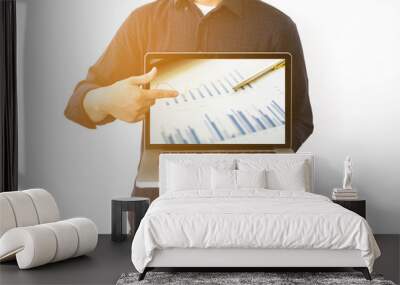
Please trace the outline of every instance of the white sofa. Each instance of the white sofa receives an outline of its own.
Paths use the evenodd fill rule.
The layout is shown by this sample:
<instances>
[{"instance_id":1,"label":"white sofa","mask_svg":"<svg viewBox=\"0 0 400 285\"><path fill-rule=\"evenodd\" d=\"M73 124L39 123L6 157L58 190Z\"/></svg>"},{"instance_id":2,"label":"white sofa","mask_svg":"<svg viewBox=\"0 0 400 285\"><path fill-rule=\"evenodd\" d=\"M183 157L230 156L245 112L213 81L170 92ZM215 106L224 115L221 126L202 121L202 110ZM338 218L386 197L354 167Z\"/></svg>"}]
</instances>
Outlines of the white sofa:
<instances>
[{"instance_id":1,"label":"white sofa","mask_svg":"<svg viewBox=\"0 0 400 285\"><path fill-rule=\"evenodd\" d=\"M97 244L98 233L96 225L90 220L86 218L75 218L61 221L58 207L52 195L44 189L31 189L29 190L0 193L0 262L16 259L20 269L27 269L50 263L55 262L82 255L94 250Z\"/></svg>"}]
</instances>

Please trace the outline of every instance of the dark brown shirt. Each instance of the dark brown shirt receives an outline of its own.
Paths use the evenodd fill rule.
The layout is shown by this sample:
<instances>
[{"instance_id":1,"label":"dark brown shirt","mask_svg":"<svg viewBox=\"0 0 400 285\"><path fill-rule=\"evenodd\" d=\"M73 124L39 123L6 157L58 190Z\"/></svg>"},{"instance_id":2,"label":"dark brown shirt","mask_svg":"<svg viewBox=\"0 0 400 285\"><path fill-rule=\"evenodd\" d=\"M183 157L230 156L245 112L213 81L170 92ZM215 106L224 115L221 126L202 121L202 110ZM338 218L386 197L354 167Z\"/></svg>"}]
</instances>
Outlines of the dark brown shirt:
<instances>
[{"instance_id":1,"label":"dark brown shirt","mask_svg":"<svg viewBox=\"0 0 400 285\"><path fill-rule=\"evenodd\" d=\"M192 0L159 0L143 6L133 11L120 28L103 54L99 59L89 70L86 78L77 85L69 101L65 111L65 116L69 119L88 128L96 128L96 124L91 121L83 108L82 101L87 92L98 87L110 85L119 80L135 75L141 75L144 71L144 56L146 52L177 52L181 51L210 52L290 52L293 57L293 146L296 151L313 131L313 118L308 93L308 82L302 47L295 23L285 14L263 2L256 0L225 0L215 9L204 17ZM110 116L98 125L110 122L115 119Z\"/></svg>"}]
</instances>

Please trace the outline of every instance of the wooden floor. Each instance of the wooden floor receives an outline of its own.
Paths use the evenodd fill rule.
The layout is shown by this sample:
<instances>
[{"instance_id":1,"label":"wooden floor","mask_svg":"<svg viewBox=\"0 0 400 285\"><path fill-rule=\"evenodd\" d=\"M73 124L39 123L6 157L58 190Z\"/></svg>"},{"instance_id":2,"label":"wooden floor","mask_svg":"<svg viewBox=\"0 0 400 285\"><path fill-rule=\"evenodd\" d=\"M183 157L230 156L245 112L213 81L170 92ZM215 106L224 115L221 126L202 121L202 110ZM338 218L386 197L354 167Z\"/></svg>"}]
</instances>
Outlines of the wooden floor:
<instances>
[{"instance_id":1,"label":"wooden floor","mask_svg":"<svg viewBox=\"0 0 400 285\"><path fill-rule=\"evenodd\" d=\"M77 258L28 270L19 270L15 262L11 262L0 264L0 285L18 284L115 284L121 274L125 272L135 271L130 259L130 247L131 243L127 241L120 243L116 243L112 242L109 235L100 235L99 242L96 250L88 256L79 257ZM385 278L393 281L399 284L400 274L400 235L375 235L376 239L382 251L382 256L375 262L375 272L384 274Z\"/></svg>"}]
</instances>

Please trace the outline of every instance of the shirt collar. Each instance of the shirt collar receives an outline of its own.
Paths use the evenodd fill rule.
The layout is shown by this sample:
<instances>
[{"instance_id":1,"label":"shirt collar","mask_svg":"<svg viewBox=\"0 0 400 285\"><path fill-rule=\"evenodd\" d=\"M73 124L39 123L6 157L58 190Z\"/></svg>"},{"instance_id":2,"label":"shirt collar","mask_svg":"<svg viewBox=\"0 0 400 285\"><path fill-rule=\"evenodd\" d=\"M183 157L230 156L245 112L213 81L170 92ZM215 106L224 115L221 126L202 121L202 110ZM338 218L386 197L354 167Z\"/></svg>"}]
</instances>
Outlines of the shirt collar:
<instances>
[{"instance_id":1,"label":"shirt collar","mask_svg":"<svg viewBox=\"0 0 400 285\"><path fill-rule=\"evenodd\" d=\"M222 0L220 6L223 6L227 8L235 14L239 16L242 16L243 10L243 5L242 0ZM183 6L188 2L194 0L173 0L175 5L175 7L179 8Z\"/></svg>"}]
</instances>

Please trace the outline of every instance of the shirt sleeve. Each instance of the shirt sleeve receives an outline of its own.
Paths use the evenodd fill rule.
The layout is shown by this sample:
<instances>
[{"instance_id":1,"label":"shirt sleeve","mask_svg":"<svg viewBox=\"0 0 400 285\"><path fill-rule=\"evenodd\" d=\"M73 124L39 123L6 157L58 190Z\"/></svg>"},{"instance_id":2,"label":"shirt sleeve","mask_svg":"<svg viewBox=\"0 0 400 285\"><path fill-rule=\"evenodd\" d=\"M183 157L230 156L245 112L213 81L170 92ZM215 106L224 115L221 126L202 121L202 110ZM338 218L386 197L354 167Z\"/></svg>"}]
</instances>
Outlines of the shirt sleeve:
<instances>
[{"instance_id":1,"label":"shirt sleeve","mask_svg":"<svg viewBox=\"0 0 400 285\"><path fill-rule=\"evenodd\" d=\"M83 101L87 93L91 90L110 85L118 81L134 75L139 75L143 70L143 57L144 55L142 47L145 40L141 32L140 21L134 11L125 21L119 29L108 46L105 51L95 64L89 68L86 78L78 83L73 92L68 102L64 112L65 117L74 122L91 129L95 129L97 125L103 125L116 119L111 116L107 116L103 121L95 123L91 121L83 106Z\"/></svg>"},{"instance_id":2,"label":"shirt sleeve","mask_svg":"<svg viewBox=\"0 0 400 285\"><path fill-rule=\"evenodd\" d=\"M292 107L293 111L292 116L292 147L294 151L297 151L300 147L313 132L313 117L312 110L309 98L308 79L302 46L296 25L291 21L289 21L288 25L285 25L285 29L281 31L278 37L277 47L277 51L291 53L292 57Z\"/></svg>"}]
</instances>

